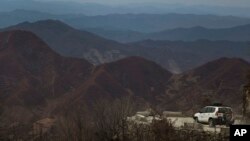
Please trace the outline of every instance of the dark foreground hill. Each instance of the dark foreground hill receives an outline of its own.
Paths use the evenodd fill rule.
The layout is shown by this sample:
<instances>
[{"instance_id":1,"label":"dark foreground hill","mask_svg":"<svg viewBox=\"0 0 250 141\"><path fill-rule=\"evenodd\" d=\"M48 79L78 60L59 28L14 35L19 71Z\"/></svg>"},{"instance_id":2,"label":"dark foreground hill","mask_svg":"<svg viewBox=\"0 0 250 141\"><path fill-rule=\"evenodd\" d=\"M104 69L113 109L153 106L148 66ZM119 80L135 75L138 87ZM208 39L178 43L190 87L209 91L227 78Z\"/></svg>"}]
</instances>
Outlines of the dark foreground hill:
<instances>
[{"instance_id":1,"label":"dark foreground hill","mask_svg":"<svg viewBox=\"0 0 250 141\"><path fill-rule=\"evenodd\" d=\"M93 67L90 63L83 59L76 59L63 57L54 52L40 39L32 33L24 31L11 31L0 33L0 92L1 102L4 106L3 113L8 120L21 120L25 122L41 114L38 107L48 105L48 99L55 98L70 92L73 90L86 80L90 73Z\"/></svg>"},{"instance_id":2,"label":"dark foreground hill","mask_svg":"<svg viewBox=\"0 0 250 141\"><path fill-rule=\"evenodd\" d=\"M167 80L173 75L155 63L139 57L132 57L115 62L94 67L84 59L78 59L63 57L51 50L44 42L31 32L16 30L15 31L1 32L0 35L0 89L2 116L6 124L13 121L20 122L25 122L46 116L51 116L63 110L60 107L82 104L94 101L101 98L108 99L120 98L124 96L131 96L136 99L140 99L146 103L154 103L156 96L164 92Z\"/></svg>"}]
</instances>

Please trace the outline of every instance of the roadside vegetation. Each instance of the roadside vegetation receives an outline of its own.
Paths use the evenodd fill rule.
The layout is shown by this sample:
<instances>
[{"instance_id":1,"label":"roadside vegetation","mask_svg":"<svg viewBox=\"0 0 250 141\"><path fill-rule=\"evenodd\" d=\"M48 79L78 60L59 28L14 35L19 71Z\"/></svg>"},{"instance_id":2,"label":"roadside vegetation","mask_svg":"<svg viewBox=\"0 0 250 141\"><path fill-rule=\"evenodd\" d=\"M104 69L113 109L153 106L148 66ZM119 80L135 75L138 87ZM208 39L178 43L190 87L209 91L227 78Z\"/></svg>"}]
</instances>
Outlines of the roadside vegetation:
<instances>
[{"instance_id":1,"label":"roadside vegetation","mask_svg":"<svg viewBox=\"0 0 250 141\"><path fill-rule=\"evenodd\" d=\"M46 125L36 127L36 129L34 125L13 125L13 128L9 129L1 129L1 133L0 135L2 141L15 141L19 140L32 141L202 141L224 141L228 140L228 136L222 134L214 133L202 132L197 130L191 129L178 129L174 127L172 122L166 119L158 120L153 120L151 124L139 124L135 122L129 121L128 122L127 118L135 113L135 105L131 98L123 98L121 99L117 99L113 101L105 100L100 100L94 103L91 109L84 107L86 106L77 107L73 110L69 110L56 119L52 126L42 127Z\"/></svg>"}]
</instances>

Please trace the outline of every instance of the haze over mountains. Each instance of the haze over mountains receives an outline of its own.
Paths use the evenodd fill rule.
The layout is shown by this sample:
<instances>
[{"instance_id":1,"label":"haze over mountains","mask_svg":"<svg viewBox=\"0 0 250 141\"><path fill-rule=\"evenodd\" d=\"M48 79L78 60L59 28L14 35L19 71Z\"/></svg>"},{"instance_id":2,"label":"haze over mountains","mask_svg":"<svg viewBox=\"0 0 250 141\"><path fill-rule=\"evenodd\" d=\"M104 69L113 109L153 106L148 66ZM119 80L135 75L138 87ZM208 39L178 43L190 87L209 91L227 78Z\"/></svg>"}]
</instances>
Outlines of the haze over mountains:
<instances>
[{"instance_id":1,"label":"haze over mountains","mask_svg":"<svg viewBox=\"0 0 250 141\"><path fill-rule=\"evenodd\" d=\"M175 73L179 73L193 68L203 64L209 61L223 57L240 57L250 61L249 54L249 42L216 41L200 40L191 42L175 41L156 41L148 40L135 43L128 44L124 44L109 40L85 31L75 29L59 21L53 20L46 20L33 23L26 22L6 28L5 30L21 29L30 31L36 34L46 42L52 49L65 56L84 58L94 64L100 64L117 60L125 57L132 56L140 56L154 61L158 63L165 68Z\"/></svg>"},{"instance_id":2,"label":"haze over mountains","mask_svg":"<svg viewBox=\"0 0 250 141\"><path fill-rule=\"evenodd\" d=\"M184 4L178 4L177 2L171 3L152 1L154 2L140 2L136 3L136 1L131 2L127 2L127 4L111 4L105 1L91 1L88 3L86 2L84 3L80 1L79 2L63 0L64 1L56 0L51 0L47 1L43 0L0 0L0 11L10 11L18 9L36 10L44 12L59 14L67 14L72 13L90 15L104 15L116 13L122 14L133 13L147 13L160 14L167 13L198 14L204 14L227 15L242 16L244 17L249 16L249 8L247 4L235 5L215 5L219 2L214 2L213 5L201 4L192 4L188 3ZM196 2L191 2L192 3Z\"/></svg>"},{"instance_id":3,"label":"haze over mountains","mask_svg":"<svg viewBox=\"0 0 250 141\"><path fill-rule=\"evenodd\" d=\"M142 52L146 52L143 56L151 60L154 60L169 70L173 72L177 73L192 69L205 63L222 57L234 57L243 58L249 62L249 52L250 54L249 46L249 42L239 42L223 41L219 41L199 40L191 42L179 41L160 41L146 40L140 42L132 43L132 46L137 46L135 47L141 48Z\"/></svg>"},{"instance_id":4,"label":"haze over mountains","mask_svg":"<svg viewBox=\"0 0 250 141\"><path fill-rule=\"evenodd\" d=\"M250 39L249 30L250 32L250 24L246 24L246 25L237 26L228 28L206 28L201 26L197 26L189 28L178 28L167 30L166 30L159 32L145 33L126 30L109 30L105 29L93 28L87 29L88 31L104 37L110 39L115 40L121 42L133 42L150 39L153 40L167 40L174 41L178 40L187 41L195 41L200 39L204 39L214 41L218 40L237 41L249 41Z\"/></svg>"},{"instance_id":5,"label":"haze over mountains","mask_svg":"<svg viewBox=\"0 0 250 141\"><path fill-rule=\"evenodd\" d=\"M106 30L130 30L138 32L158 32L169 29L178 28L188 28L196 26L201 26L209 28L225 28L242 25L250 24L250 19L246 18L230 16L203 15L197 14L199 15L191 14L153 14L149 13L135 14L115 14L117 13L107 15L91 16L87 16L79 14L62 14L60 15L41 12L33 10L34 11L26 10L17 10L9 12L0 12L0 19L1 17L0 27L4 27L16 24L27 21L33 22L38 20L51 19L57 19L62 21L78 29L96 28Z\"/></svg>"},{"instance_id":6,"label":"haze over mountains","mask_svg":"<svg viewBox=\"0 0 250 141\"><path fill-rule=\"evenodd\" d=\"M68 23L74 27L83 29L86 28L96 28L126 30L130 30L140 32L158 32L163 30L176 28L181 27L185 27L202 26L211 28L215 28L230 27L238 25L241 25L249 23L249 18L244 18L229 16L204 15L186 14L108 14L110 15L92 16L85 16L68 19L64 20L67 24Z\"/></svg>"},{"instance_id":7,"label":"haze over mountains","mask_svg":"<svg viewBox=\"0 0 250 141\"><path fill-rule=\"evenodd\" d=\"M2 28L28 21L33 22L40 20L45 20L50 19L59 20L77 29L85 30L103 37L120 42L132 42L144 40L148 39L157 40L174 40L193 41L201 39L214 40L244 41L249 41L249 35L248 33L249 29L250 19L230 16L203 15L185 14L114 14L98 16L89 16L73 14L62 15L58 15L46 13L36 11L18 10L10 12L4 12L0 13L0 26Z\"/></svg>"}]
</instances>

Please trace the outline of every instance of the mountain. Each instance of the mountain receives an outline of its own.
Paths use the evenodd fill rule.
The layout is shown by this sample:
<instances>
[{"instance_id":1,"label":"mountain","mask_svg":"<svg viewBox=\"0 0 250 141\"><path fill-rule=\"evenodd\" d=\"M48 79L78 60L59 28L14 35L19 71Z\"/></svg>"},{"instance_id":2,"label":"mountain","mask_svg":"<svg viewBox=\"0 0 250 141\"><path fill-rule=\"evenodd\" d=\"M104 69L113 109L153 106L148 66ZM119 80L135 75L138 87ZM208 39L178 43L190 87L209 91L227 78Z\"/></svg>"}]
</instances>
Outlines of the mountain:
<instances>
[{"instance_id":1,"label":"mountain","mask_svg":"<svg viewBox=\"0 0 250 141\"><path fill-rule=\"evenodd\" d=\"M83 59L79 59L63 57L56 53L43 41L34 34L30 32L18 30L1 32L0 33L0 118L1 138L15 134L20 138L24 137L26 139L34 138L34 134L26 134L30 133L43 125L55 124L54 128L58 130L57 125L66 129L70 127L75 127L73 123L83 123L78 119L83 112L88 116L81 116L84 120L88 121L92 114L98 114L109 113L105 110L110 110L107 104L101 105L106 102L128 102L115 98L122 98L130 95L134 106L140 105L134 109L136 110L150 107L162 110L171 110L182 111L190 115L202 107L214 101L223 103L232 107L236 114L241 113L242 97L241 86L247 82L246 74L249 72L250 64L242 59L234 58L221 58L207 63L190 71L180 74L174 75L157 64L153 62L140 57L132 57L126 58L110 63L106 63L95 67ZM124 109L129 108L130 111L130 105L126 106L121 103ZM119 116L116 111L110 115ZM97 106L95 110L92 106ZM88 112L83 111L87 108ZM99 110L98 106L102 106ZM78 111L79 106L81 111ZM81 126L80 129L86 126Z\"/></svg>"},{"instance_id":2,"label":"mountain","mask_svg":"<svg viewBox=\"0 0 250 141\"><path fill-rule=\"evenodd\" d=\"M141 50L137 55L139 56L143 56L160 64L172 72L178 73L192 69L201 65L209 61L215 60L224 57L235 57L242 58L248 61L250 60L249 42L243 42L221 41L198 40L196 41L166 41L164 40L160 41L148 40L142 41L129 44L136 47L135 49Z\"/></svg>"},{"instance_id":3,"label":"mountain","mask_svg":"<svg viewBox=\"0 0 250 141\"><path fill-rule=\"evenodd\" d=\"M104 14L104 13L96 15L89 16L83 14L75 13L62 14L50 13L49 10L41 12L36 9L21 9L21 6L18 10L14 10L9 12L0 12L0 28L1 28L17 24L25 21L34 22L39 20L52 19L59 20L64 22L75 28L87 30L88 29L96 29L101 30L107 32L119 31L120 32L124 31L143 32L141 33L158 32L178 28L189 28L197 26L201 26L207 28L228 28L241 25L250 24L250 20L249 18L230 16L221 16L202 14L204 15L192 14L179 14L175 13L163 14L151 14L146 12L142 12L137 14Z\"/></svg>"},{"instance_id":4,"label":"mountain","mask_svg":"<svg viewBox=\"0 0 250 141\"><path fill-rule=\"evenodd\" d=\"M26 22L13 26L9 27L3 30L9 30L18 29L30 31L34 33L44 40L51 48L62 55L74 57L85 58L89 61L94 64L99 64L101 63L113 61L124 57L127 53L126 54L128 48L126 45L110 40L108 40L88 32L80 30L77 30L64 23L60 21L54 20L46 20L42 21L34 22L35 23Z\"/></svg>"},{"instance_id":5,"label":"mountain","mask_svg":"<svg viewBox=\"0 0 250 141\"><path fill-rule=\"evenodd\" d=\"M164 31L162 32L150 34L148 38L152 39L163 40L177 40L192 41L200 39L215 40L220 40L239 41L249 41L250 39L249 30L250 32L250 24L245 25L229 28L213 29L210 29L198 26L197 27L189 28L182 28L171 30Z\"/></svg>"},{"instance_id":6,"label":"mountain","mask_svg":"<svg viewBox=\"0 0 250 141\"><path fill-rule=\"evenodd\" d=\"M84 16L68 19L63 20L72 26L80 29L93 28L99 28L109 30L130 30L138 32L158 32L169 29L180 28L190 28L196 26L202 26L208 28L226 28L240 25L249 24L250 22L249 18L245 18L230 16L203 15L187 14L180 14L173 13L169 14L114 14L94 16Z\"/></svg>"},{"instance_id":7,"label":"mountain","mask_svg":"<svg viewBox=\"0 0 250 141\"><path fill-rule=\"evenodd\" d=\"M149 35L146 33L140 32L129 30L120 30L112 29L96 28L85 28L84 30L88 31L92 33L108 39L109 39L123 43L134 42L136 42L147 39L146 35Z\"/></svg>"},{"instance_id":8,"label":"mountain","mask_svg":"<svg viewBox=\"0 0 250 141\"><path fill-rule=\"evenodd\" d=\"M174 75L157 64L153 62L140 57L129 57L113 62L104 64L94 67L84 59L78 59L63 57L53 51L44 42L31 32L16 30L14 31L0 32L0 68L0 88L1 121L7 125L14 122L27 123L45 117L56 117L61 112L65 112L65 107L72 110L78 106L94 102L99 99L110 99L112 100L126 96L130 96L141 105L150 105L156 107L161 110L180 110L189 113L201 107L205 101L219 101L231 106L238 112L240 111L241 97L241 87L246 81L246 75L250 68L250 64L242 59L232 58L222 58L208 63L190 71L180 74Z\"/></svg>"},{"instance_id":9,"label":"mountain","mask_svg":"<svg viewBox=\"0 0 250 141\"><path fill-rule=\"evenodd\" d=\"M160 110L172 110L183 111L189 114L191 114L207 104L211 104L215 102L220 102L226 105L230 105L234 109L236 113L240 113L242 104L242 86L248 81L246 76L250 69L250 64L242 59L234 58L221 58L207 63L194 69L181 74L177 74L173 75L156 64L139 57L130 57L118 61L101 65L97 67L89 79L77 90L75 92L69 101L74 101L77 103L81 101L78 99L91 101L99 99L111 99L129 95L133 97L142 105L146 103Z\"/></svg>"},{"instance_id":10,"label":"mountain","mask_svg":"<svg viewBox=\"0 0 250 141\"><path fill-rule=\"evenodd\" d=\"M166 40L175 41L179 40L186 41L195 41L201 39L211 40L215 41L218 40L239 41L249 41L250 39L249 30L250 32L250 24L245 24L247 25L243 25L227 28L206 28L201 26L197 26L189 28L179 28L161 31L162 32L145 33L126 30L106 30L98 28L93 28L85 29L88 31L96 34L106 38L121 42L134 42L148 39L155 40Z\"/></svg>"},{"instance_id":11,"label":"mountain","mask_svg":"<svg viewBox=\"0 0 250 141\"><path fill-rule=\"evenodd\" d=\"M101 65L96 68L89 79L78 88L71 98L67 97L66 104L62 105L67 105L72 102L80 104L83 100L87 100L90 102L100 99L109 99L120 98L124 96L132 96L134 100L137 100L137 104L144 106L147 104L157 108L159 110L182 111L188 114L191 114L199 109L203 106L217 102L219 102L232 107L236 113L241 113L242 99L242 87L247 81L247 75L250 69L250 64L242 59L234 58L222 58L208 62L192 70L179 74L172 74L153 62L144 59L139 57L130 57L118 61Z\"/></svg>"},{"instance_id":12,"label":"mountain","mask_svg":"<svg viewBox=\"0 0 250 141\"><path fill-rule=\"evenodd\" d=\"M80 105L84 107L92 108L96 104L102 102L106 100L111 101L115 99L132 98L130 99L135 105L134 109L143 109L151 105L156 105L157 103L156 97L165 93L166 84L172 75L171 73L152 61L147 60L140 57L128 57L111 63L107 63L99 66L95 68L90 77L87 81L86 81L77 89L71 94L65 96L56 111L60 111L60 109L65 109L69 110L73 107L77 107Z\"/></svg>"},{"instance_id":13,"label":"mountain","mask_svg":"<svg viewBox=\"0 0 250 141\"><path fill-rule=\"evenodd\" d=\"M137 3L135 2L128 4L122 2L118 4L114 4L114 2L100 2L96 3L90 2L61 1L39 0L0 0L0 11L9 11L18 9L35 10L44 12L48 12L58 14L67 14L71 13L75 14L96 15L104 15L116 13L123 14L132 13L136 14L143 13L162 14L167 13L198 14L202 14L207 15L207 14L222 15L229 15L249 17L249 7L247 4L243 6L236 6L238 5L231 6L227 5L223 6L214 5L214 3L211 5L194 5L190 3L188 5L184 4L174 4L162 2L141 2Z\"/></svg>"},{"instance_id":14,"label":"mountain","mask_svg":"<svg viewBox=\"0 0 250 141\"><path fill-rule=\"evenodd\" d=\"M241 113L242 101L242 87L247 81L247 75L250 69L250 64L242 59L234 58L220 58L220 59L209 62L197 68L179 75L175 75L169 82L169 86L167 91L167 95L161 97L167 107L173 105L177 106L171 108L182 108L187 110L191 113L208 104L211 104L215 102L219 102L233 107L236 112ZM166 100L170 97L173 97L174 101Z\"/></svg>"},{"instance_id":15,"label":"mountain","mask_svg":"<svg viewBox=\"0 0 250 141\"><path fill-rule=\"evenodd\" d=\"M42 107L49 104L49 101L66 94L72 91L87 79L93 67L90 63L83 59L76 59L63 57L51 50L45 42L44 42L31 32L16 30L17 31L0 32L0 84L0 95L1 97L0 102L4 107L2 116L7 118L6 125L8 121L27 122L37 116L41 116L41 113L45 114L49 114L42 110Z\"/></svg>"},{"instance_id":16,"label":"mountain","mask_svg":"<svg viewBox=\"0 0 250 141\"><path fill-rule=\"evenodd\" d=\"M109 63L104 64L97 67L92 74L90 79L84 83L80 89L76 93L76 95L81 97L83 96L88 99L93 100L93 95L97 99L103 98L127 96L129 95L133 97L142 99L150 103L154 103L156 95L160 95L165 92L166 82L171 78L172 74L157 64L153 62L140 57L127 57L129 58L122 59L115 62Z\"/></svg>"},{"instance_id":17,"label":"mountain","mask_svg":"<svg viewBox=\"0 0 250 141\"><path fill-rule=\"evenodd\" d=\"M13 10L15 11L7 12L0 12L0 18L2 19L0 23L0 26L1 28L6 27L20 23L26 21L34 22L40 20L45 20L49 18L50 19L54 19L58 18L57 16L47 13L40 12L36 11L20 10Z\"/></svg>"},{"instance_id":18,"label":"mountain","mask_svg":"<svg viewBox=\"0 0 250 141\"><path fill-rule=\"evenodd\" d=\"M79 59L64 57L56 53L43 41L31 32L19 30L11 30L13 31L0 32L0 68L0 95L1 117L0 122L5 123L8 128L8 123L18 122L26 124L39 118L55 116L64 110L65 106L72 109L71 105L84 104L95 101L99 99L109 99L120 98L124 96L131 96L143 103L155 103L155 97L163 93L166 87L166 83L173 74L153 62L139 57L131 57L116 61L117 62L108 63L95 67L84 59Z\"/></svg>"},{"instance_id":19,"label":"mountain","mask_svg":"<svg viewBox=\"0 0 250 141\"><path fill-rule=\"evenodd\" d=\"M209 61L224 57L238 57L246 60L250 60L249 55L249 42L214 41L202 40L189 42L181 41L159 41L147 40L128 44L124 44L103 38L91 33L73 28L68 25L56 20L45 20L32 23L26 22L4 29L5 30L19 29L31 31L37 35L42 39L55 51L65 56L84 58L93 64L97 65L100 64L114 61L131 56L139 56L156 62L168 70L175 73L180 73L184 71L192 69Z\"/></svg>"},{"instance_id":20,"label":"mountain","mask_svg":"<svg viewBox=\"0 0 250 141\"><path fill-rule=\"evenodd\" d=\"M23 9L33 11L35 10L43 12L47 12L57 14L73 14L71 13L78 14L82 14L93 15L100 14L109 13L113 10L110 10L111 6L93 3L85 3L75 2L69 1L71 2L63 1L48 1L28 0L1 0L0 3L0 7L1 11L10 11L18 9Z\"/></svg>"}]
</instances>

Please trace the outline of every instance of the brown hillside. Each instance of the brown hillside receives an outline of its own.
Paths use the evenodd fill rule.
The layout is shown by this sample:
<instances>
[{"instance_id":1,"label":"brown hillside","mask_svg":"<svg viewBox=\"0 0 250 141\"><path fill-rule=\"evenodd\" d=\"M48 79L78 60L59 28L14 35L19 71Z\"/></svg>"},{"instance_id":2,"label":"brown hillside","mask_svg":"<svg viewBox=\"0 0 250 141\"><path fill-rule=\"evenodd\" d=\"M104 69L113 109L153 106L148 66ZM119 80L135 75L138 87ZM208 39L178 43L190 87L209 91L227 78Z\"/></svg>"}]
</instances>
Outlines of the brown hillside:
<instances>
[{"instance_id":1,"label":"brown hillside","mask_svg":"<svg viewBox=\"0 0 250 141\"><path fill-rule=\"evenodd\" d=\"M129 95L134 97L134 98L142 100L148 102L152 104L156 104L157 102L156 98L157 96L165 93L166 85L172 74L161 67L155 63L139 57L130 57L111 63L109 63L98 66L93 72L90 78L73 94L74 96L73 101L71 98L70 102L75 103L75 101L82 102L83 99L90 101L106 98L111 98L111 99Z\"/></svg>"},{"instance_id":2,"label":"brown hillside","mask_svg":"<svg viewBox=\"0 0 250 141\"><path fill-rule=\"evenodd\" d=\"M169 95L174 94L174 98L175 100L171 103L166 104L170 106L174 102L177 106L177 107L185 110L189 110L193 109L194 110L201 107L202 105L211 104L215 102L220 102L226 105L232 106L238 113L241 109L242 99L242 86L247 82L246 77L247 73L250 69L250 64L242 59L232 58L222 58L217 60L209 62L206 64L183 74L174 76L171 80L169 84L170 84L168 90L167 90Z\"/></svg>"},{"instance_id":3,"label":"brown hillside","mask_svg":"<svg viewBox=\"0 0 250 141\"><path fill-rule=\"evenodd\" d=\"M37 106L46 105L48 99L57 97L66 93L70 92L77 87L86 80L90 73L93 65L82 59L65 58L55 53L41 40L37 36L32 33L18 30L19 31L14 31L4 32L0 33L0 88L1 103L5 105L9 105L5 112L7 115L12 113L19 109L22 109L26 111L26 113L32 115L37 113L35 109L32 114L31 110ZM30 118L29 116L23 117L25 116L18 115L18 113L23 114L22 110L13 115L13 116L17 117Z\"/></svg>"}]
</instances>

